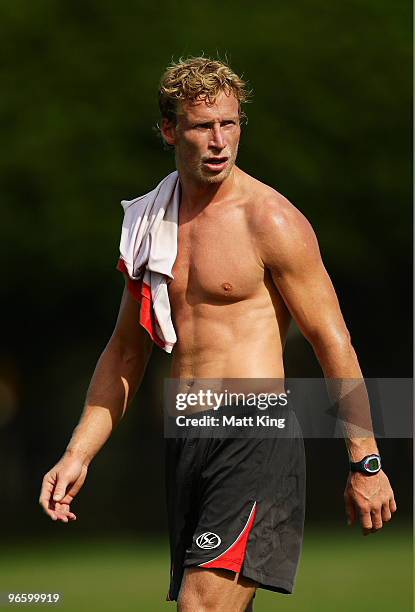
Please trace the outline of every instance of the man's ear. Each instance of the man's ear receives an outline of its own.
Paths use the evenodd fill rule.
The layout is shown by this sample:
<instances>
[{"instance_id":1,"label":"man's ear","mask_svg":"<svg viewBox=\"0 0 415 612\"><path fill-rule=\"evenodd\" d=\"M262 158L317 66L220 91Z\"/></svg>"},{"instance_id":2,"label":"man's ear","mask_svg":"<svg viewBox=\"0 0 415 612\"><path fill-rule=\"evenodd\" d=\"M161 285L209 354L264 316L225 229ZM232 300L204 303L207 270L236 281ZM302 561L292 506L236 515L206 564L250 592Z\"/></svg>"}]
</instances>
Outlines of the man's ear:
<instances>
[{"instance_id":1,"label":"man's ear","mask_svg":"<svg viewBox=\"0 0 415 612\"><path fill-rule=\"evenodd\" d=\"M176 140L176 124L172 121L166 118L163 118L161 124L161 132L164 139L167 144L174 147Z\"/></svg>"}]
</instances>

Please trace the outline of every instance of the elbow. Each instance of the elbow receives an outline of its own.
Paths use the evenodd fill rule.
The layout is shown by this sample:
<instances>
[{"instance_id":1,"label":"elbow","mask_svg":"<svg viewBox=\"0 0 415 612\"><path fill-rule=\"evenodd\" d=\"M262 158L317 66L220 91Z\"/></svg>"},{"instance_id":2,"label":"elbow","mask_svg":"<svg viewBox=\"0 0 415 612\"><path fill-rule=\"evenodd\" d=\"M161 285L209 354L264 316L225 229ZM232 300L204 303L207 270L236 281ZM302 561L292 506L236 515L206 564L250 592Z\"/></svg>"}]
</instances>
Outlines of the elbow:
<instances>
[{"instance_id":1,"label":"elbow","mask_svg":"<svg viewBox=\"0 0 415 612\"><path fill-rule=\"evenodd\" d=\"M152 351L152 343L145 340L141 343L124 342L123 338L113 335L108 344L106 350L112 354L114 359L122 369L134 369L142 367L145 367Z\"/></svg>"},{"instance_id":2,"label":"elbow","mask_svg":"<svg viewBox=\"0 0 415 612\"><path fill-rule=\"evenodd\" d=\"M318 358L323 360L329 356L334 354L338 357L341 356L345 358L356 355L352 343L350 334L347 328L340 330L332 331L328 334L318 334L310 340L311 343Z\"/></svg>"}]
</instances>

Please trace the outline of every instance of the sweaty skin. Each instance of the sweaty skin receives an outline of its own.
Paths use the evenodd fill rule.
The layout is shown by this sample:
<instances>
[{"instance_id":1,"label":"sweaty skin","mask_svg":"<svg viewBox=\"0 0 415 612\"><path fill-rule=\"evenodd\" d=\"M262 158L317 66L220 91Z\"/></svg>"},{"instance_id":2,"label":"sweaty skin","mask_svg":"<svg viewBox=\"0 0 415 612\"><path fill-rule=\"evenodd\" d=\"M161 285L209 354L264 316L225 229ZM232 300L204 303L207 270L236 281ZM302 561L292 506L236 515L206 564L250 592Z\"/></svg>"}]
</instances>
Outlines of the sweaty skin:
<instances>
[{"instance_id":1,"label":"sweaty skin","mask_svg":"<svg viewBox=\"0 0 415 612\"><path fill-rule=\"evenodd\" d=\"M260 249L253 231L255 209L268 197L278 197L276 193L235 167L233 175L233 194L227 201L210 204L199 210L182 201L179 215L179 249L173 272L174 279L168 286L174 324L178 339L173 355L172 377L189 379L206 378L284 378L282 355L291 316L260 256Z\"/></svg>"}]
</instances>

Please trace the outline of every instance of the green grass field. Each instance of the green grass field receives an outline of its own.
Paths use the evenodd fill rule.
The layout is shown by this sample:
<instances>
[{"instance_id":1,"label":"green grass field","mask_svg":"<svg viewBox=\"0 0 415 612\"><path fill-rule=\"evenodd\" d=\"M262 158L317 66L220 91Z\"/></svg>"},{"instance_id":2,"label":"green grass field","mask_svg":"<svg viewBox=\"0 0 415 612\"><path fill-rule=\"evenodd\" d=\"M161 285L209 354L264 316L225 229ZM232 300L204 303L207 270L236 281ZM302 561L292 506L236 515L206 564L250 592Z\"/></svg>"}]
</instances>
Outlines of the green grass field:
<instances>
[{"instance_id":1,"label":"green grass field","mask_svg":"<svg viewBox=\"0 0 415 612\"><path fill-rule=\"evenodd\" d=\"M111 612L143 611L153 612L175 610L175 605L164 601L167 588L169 566L168 549L165 541L150 541L145 539L84 541L70 537L65 533L59 541L27 544L3 545L0 563L0 592L4 595L7 591L30 592L63 592L63 602L56 607L63 612ZM257 594L255 608L257 612L279 611L336 612L360 612L377 611L408 612L412 610L412 530L398 525L389 525L383 532L364 538L357 529L337 531L325 531L307 530L295 594L290 596L271 593L261 590Z\"/></svg>"}]
</instances>

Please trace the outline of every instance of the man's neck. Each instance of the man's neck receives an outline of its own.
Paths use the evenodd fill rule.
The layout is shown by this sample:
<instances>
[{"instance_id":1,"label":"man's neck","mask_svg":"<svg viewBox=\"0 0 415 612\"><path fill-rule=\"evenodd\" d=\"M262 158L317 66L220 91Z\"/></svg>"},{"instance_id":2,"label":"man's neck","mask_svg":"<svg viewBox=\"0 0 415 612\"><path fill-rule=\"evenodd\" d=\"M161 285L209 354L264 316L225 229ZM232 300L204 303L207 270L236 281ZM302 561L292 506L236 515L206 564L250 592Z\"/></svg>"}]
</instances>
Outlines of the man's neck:
<instances>
[{"instance_id":1,"label":"man's neck","mask_svg":"<svg viewBox=\"0 0 415 612\"><path fill-rule=\"evenodd\" d=\"M238 181L238 175L241 171L234 165L230 174L225 180L220 183L212 183L214 184L199 182L195 181L179 171L181 187L181 204L191 209L202 209L211 204L219 202L231 198L235 191Z\"/></svg>"}]
</instances>

